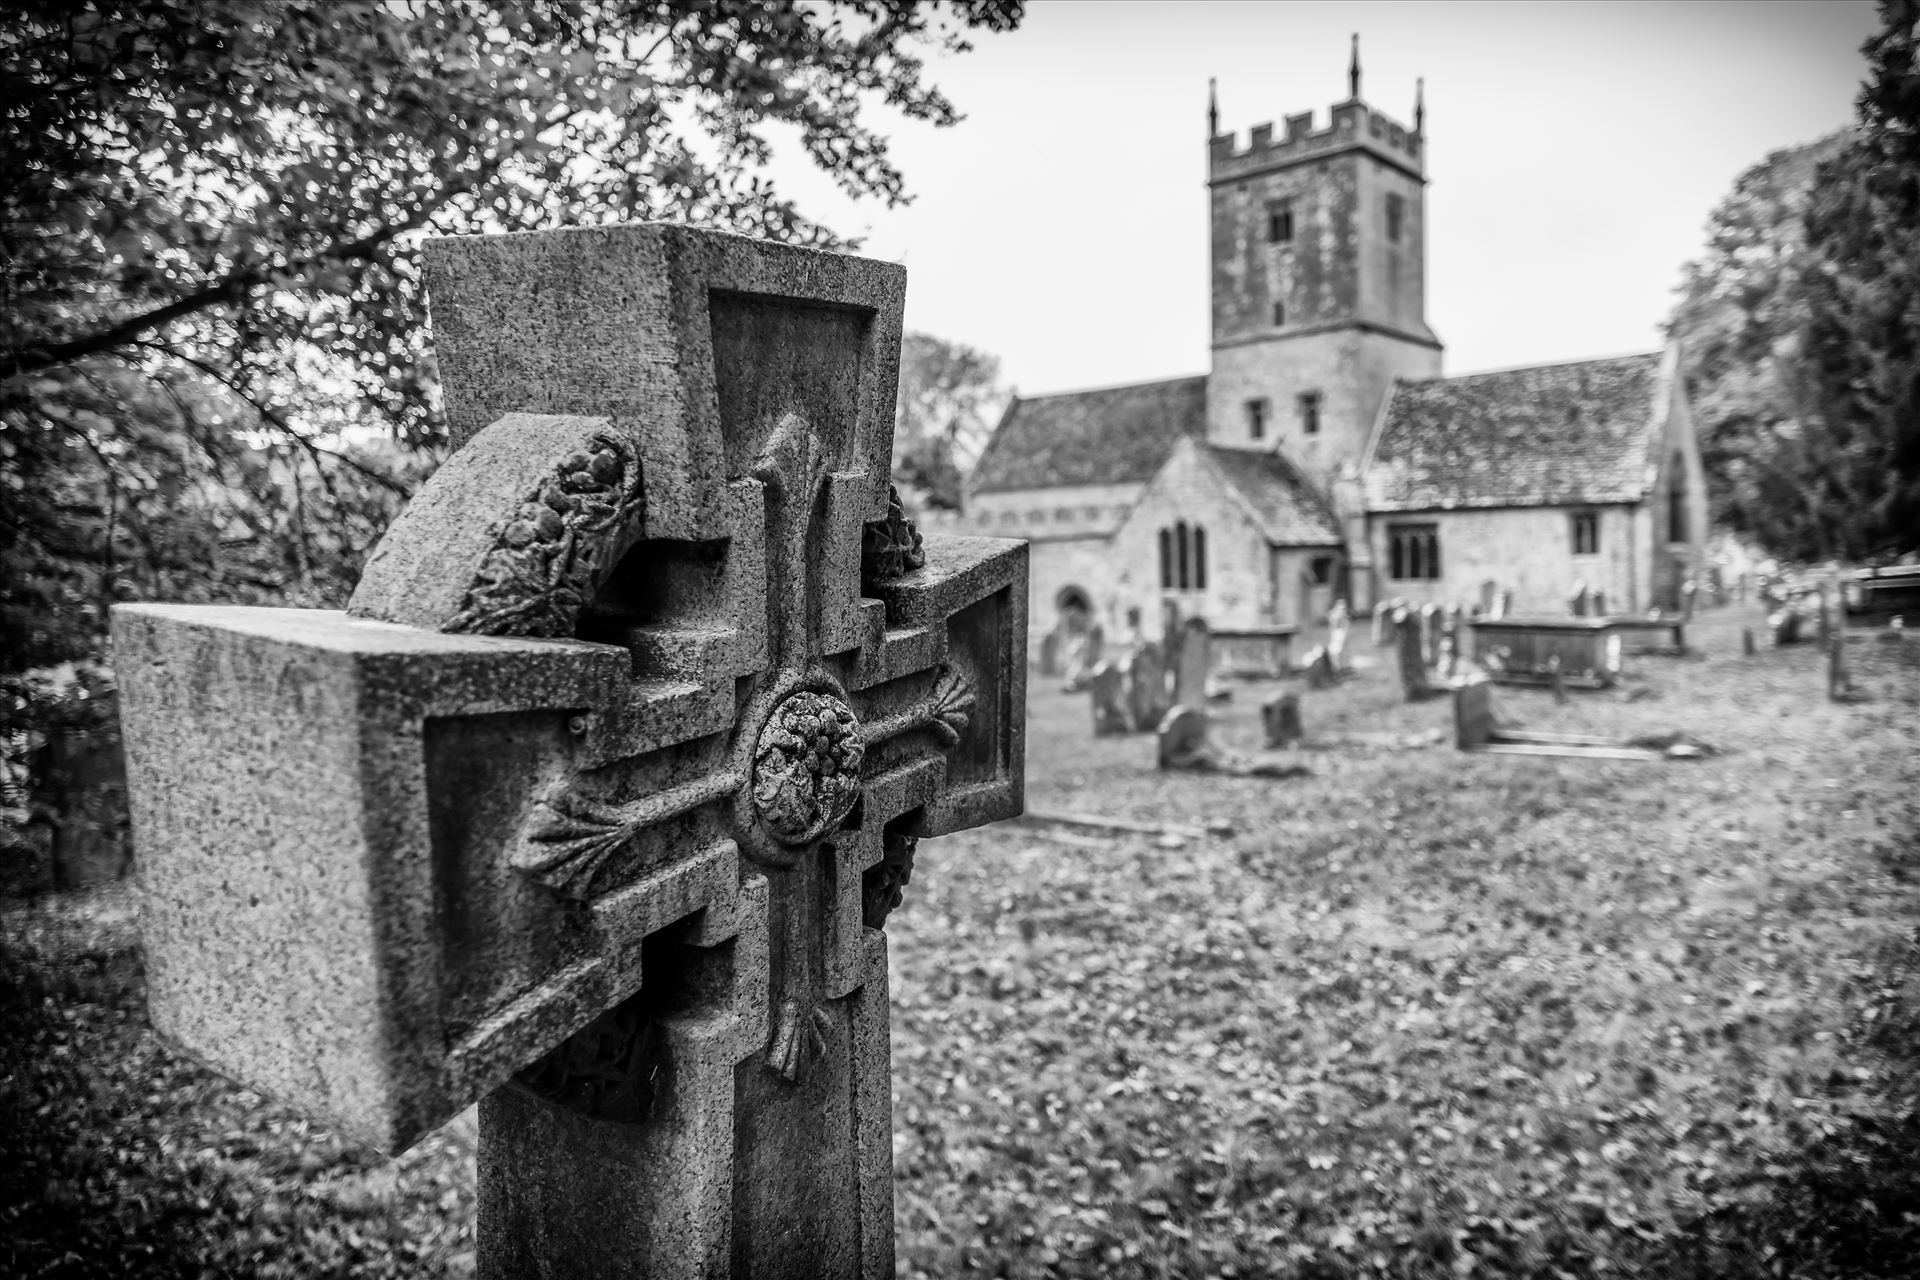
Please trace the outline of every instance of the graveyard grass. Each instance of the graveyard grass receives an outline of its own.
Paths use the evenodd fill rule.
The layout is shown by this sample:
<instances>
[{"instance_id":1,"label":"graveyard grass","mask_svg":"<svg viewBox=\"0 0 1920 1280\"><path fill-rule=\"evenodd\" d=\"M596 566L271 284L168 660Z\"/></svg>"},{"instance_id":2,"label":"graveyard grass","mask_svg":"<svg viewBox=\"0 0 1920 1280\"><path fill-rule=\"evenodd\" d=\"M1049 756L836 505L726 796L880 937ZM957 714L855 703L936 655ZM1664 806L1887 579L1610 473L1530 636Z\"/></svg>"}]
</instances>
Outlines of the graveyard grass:
<instances>
[{"instance_id":1,"label":"graveyard grass","mask_svg":"<svg viewBox=\"0 0 1920 1280\"><path fill-rule=\"evenodd\" d=\"M1872 699L1844 707L1825 701L1822 657L1810 647L1738 656L1749 611L1726 609L1694 629L1706 657L1633 659L1625 686L1556 705L1549 693L1501 691L1501 713L1533 729L1637 735L1684 731L1721 749L1710 760L1659 764L1463 755L1442 746L1306 748L1311 777L1282 781L1158 774L1150 736L1091 739L1087 701L1033 681L1029 805L1156 822L1230 821L1233 837L1158 841L1008 824L925 843L893 934L896 1208L904 1276L1908 1276L1920 1252L1920 833L1920 644L1883 645L1856 631L1852 673ZM144 1027L133 896L126 888L5 907L0 1040L0 1272L52 1276L462 1276L472 1268L473 1130L469 1115L392 1164L171 1054ZM1335 690L1303 694L1309 742L1345 731L1451 729L1446 701L1403 705L1386 651L1354 650L1377 664ZM1255 748L1259 686L1243 686L1215 713L1227 746Z\"/></svg>"}]
</instances>

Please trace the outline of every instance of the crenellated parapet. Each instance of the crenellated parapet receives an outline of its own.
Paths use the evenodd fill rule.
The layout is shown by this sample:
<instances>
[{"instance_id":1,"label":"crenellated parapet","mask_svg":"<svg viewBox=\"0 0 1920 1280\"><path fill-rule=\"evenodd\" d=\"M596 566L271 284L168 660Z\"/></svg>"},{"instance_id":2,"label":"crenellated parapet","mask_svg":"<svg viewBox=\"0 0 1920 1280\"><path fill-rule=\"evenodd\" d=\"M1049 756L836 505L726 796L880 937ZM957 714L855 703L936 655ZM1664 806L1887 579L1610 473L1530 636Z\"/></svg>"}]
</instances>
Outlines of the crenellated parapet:
<instances>
[{"instance_id":1,"label":"crenellated parapet","mask_svg":"<svg viewBox=\"0 0 1920 1280\"><path fill-rule=\"evenodd\" d=\"M1286 116L1284 136L1276 138L1272 123L1253 126L1247 146L1239 146L1236 133L1215 134L1209 141L1209 180L1212 185L1351 150L1364 150L1424 181L1424 136L1359 101L1351 100L1333 105L1330 123L1315 130L1313 111Z\"/></svg>"}]
</instances>

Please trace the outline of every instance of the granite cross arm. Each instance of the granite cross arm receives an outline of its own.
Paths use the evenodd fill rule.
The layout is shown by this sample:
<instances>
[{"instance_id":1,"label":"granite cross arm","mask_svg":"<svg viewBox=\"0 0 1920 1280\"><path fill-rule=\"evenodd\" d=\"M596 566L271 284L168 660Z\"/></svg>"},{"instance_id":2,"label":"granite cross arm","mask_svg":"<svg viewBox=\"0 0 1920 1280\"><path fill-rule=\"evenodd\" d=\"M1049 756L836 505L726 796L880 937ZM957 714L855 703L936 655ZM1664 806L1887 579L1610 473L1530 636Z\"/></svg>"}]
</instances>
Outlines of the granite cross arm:
<instances>
[{"instance_id":1,"label":"granite cross arm","mask_svg":"<svg viewBox=\"0 0 1920 1280\"><path fill-rule=\"evenodd\" d=\"M483 1275L884 1275L892 1272L891 1129L885 934L919 839L1018 813L1022 805L1027 548L1014 540L920 537L887 483L905 272L896 266L662 225L431 241L427 248L436 340L455 450L377 547L346 612L130 604L115 613L155 1026L191 1053L239 1080L319 1113L391 1152L481 1099L480 1262Z\"/></svg>"}]
</instances>

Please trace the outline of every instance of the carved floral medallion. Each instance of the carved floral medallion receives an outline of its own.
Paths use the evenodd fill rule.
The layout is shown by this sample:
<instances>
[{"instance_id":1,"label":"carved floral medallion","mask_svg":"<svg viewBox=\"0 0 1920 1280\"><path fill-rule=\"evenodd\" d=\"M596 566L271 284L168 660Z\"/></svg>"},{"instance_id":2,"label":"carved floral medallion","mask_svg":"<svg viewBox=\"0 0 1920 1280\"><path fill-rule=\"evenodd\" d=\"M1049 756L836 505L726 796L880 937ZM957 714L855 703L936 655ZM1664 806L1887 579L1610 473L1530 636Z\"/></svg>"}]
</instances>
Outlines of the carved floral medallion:
<instances>
[{"instance_id":1,"label":"carved floral medallion","mask_svg":"<svg viewBox=\"0 0 1920 1280\"><path fill-rule=\"evenodd\" d=\"M763 824L778 840L790 845L803 844L831 831L844 819L859 796L865 745L856 716L844 702L830 694L803 689L788 695L775 706L761 729L755 748L752 781L754 805Z\"/></svg>"}]
</instances>

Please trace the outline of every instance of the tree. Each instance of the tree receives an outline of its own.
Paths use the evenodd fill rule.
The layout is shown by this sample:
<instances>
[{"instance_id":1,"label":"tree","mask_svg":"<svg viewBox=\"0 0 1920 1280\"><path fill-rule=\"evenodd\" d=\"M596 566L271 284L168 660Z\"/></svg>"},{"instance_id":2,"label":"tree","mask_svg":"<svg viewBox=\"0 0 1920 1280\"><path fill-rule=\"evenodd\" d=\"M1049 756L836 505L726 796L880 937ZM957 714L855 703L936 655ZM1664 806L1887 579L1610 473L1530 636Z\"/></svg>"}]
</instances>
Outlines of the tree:
<instances>
[{"instance_id":1,"label":"tree","mask_svg":"<svg viewBox=\"0 0 1920 1280\"><path fill-rule=\"evenodd\" d=\"M1774 154L1744 175L1710 220L1707 253L1689 265L1669 331L1681 341L1717 518L1790 561L1883 559L1920 546L1920 387L1913 358L1920 332L1920 231L1916 231L1916 96L1912 53L1916 0L1886 0L1884 30L1865 45L1871 75L1860 96L1860 125L1807 146Z\"/></svg>"},{"instance_id":2,"label":"tree","mask_svg":"<svg viewBox=\"0 0 1920 1280\"><path fill-rule=\"evenodd\" d=\"M1000 380L999 359L980 350L926 334L909 332L903 338L896 416L894 475L897 482L921 505L950 509L960 507L962 477L978 457L992 431L990 419L998 414L1009 396Z\"/></svg>"},{"instance_id":3,"label":"tree","mask_svg":"<svg viewBox=\"0 0 1920 1280\"><path fill-rule=\"evenodd\" d=\"M377 433L430 450L443 436L416 252L422 236L668 217L832 249L851 244L805 216L760 174L780 129L847 191L895 204L908 198L885 141L866 120L869 103L942 126L960 117L924 74L924 52L965 50L968 29L1007 30L1019 20L1018 0L955 0L946 6L606 0L27 0L0 38L0 312L0 441L18 499L28 476L83 491L103 538L77 536L74 499L31 498L0 526L0 561L32 573L64 558L101 579L100 599L114 598L120 541L166 541L134 495L174 481L234 485L245 458L256 508L290 506L292 468L351 507L404 497L409 479L352 442ZM30 579L0 600L8 670L62 646L27 642L19 616L48 585ZM101 634L98 613L54 628L81 650ZM345 537L337 579L349 581L365 540ZM232 579L214 570L202 594L220 597ZM212 554L205 539L170 556Z\"/></svg>"},{"instance_id":4,"label":"tree","mask_svg":"<svg viewBox=\"0 0 1920 1280\"><path fill-rule=\"evenodd\" d=\"M1834 540L1836 554L1858 559L1884 558L1920 548L1920 65L1916 61L1916 33L1920 31L1920 0L1882 0L1883 28L1864 45L1870 73L1859 99L1861 129L1846 153L1822 164L1806 219L1810 263L1802 279L1808 314L1801 354L1812 396L1835 451L1862 482L1837 496L1852 504Z\"/></svg>"},{"instance_id":5,"label":"tree","mask_svg":"<svg viewBox=\"0 0 1920 1280\"><path fill-rule=\"evenodd\" d=\"M1014 27L1020 0L949 0L944 4L719 0L16 0L0 33L0 667L0 733L14 750L33 718L31 669L102 659L107 605L127 598L342 604L369 547L434 460L444 437L417 254L424 236L663 218L824 248L853 246L787 200L762 173L776 143L794 145L850 194L896 204L909 198L872 110L946 126L960 116L926 76L925 56L966 50L969 32Z\"/></svg>"}]
</instances>

